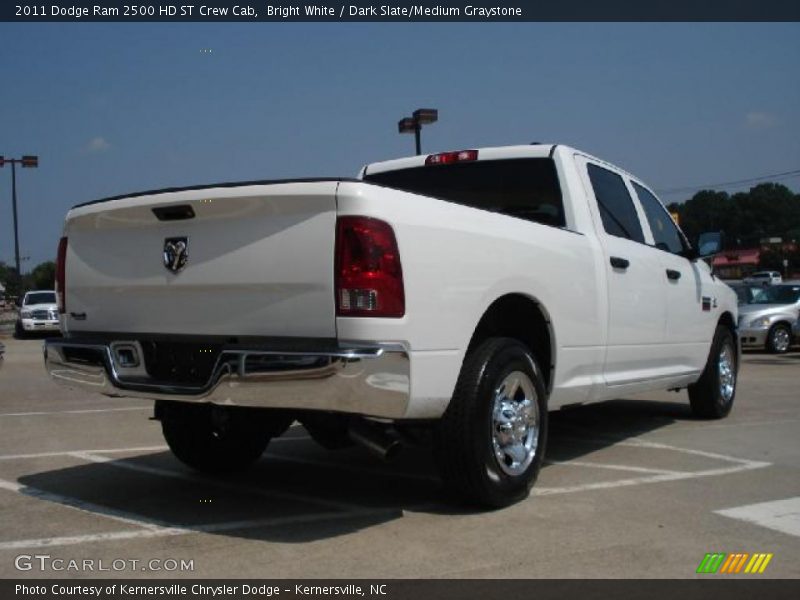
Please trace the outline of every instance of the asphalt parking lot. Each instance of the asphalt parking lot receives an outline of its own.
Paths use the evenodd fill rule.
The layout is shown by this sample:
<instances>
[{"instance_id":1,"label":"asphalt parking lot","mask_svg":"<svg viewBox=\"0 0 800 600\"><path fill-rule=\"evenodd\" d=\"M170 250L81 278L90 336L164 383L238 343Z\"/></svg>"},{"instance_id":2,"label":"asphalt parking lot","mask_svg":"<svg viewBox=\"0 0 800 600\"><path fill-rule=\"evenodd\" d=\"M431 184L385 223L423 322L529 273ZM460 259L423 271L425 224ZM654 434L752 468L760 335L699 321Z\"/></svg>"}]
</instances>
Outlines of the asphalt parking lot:
<instances>
[{"instance_id":1,"label":"asphalt parking lot","mask_svg":"<svg viewBox=\"0 0 800 600\"><path fill-rule=\"evenodd\" d=\"M263 459L250 472L219 480L195 474L172 457L164 443L148 402L91 397L56 386L47 379L41 364L41 340L2 339L6 346L5 366L0 371L0 577L132 577L383 578L692 577L707 552L774 554L763 574L706 575L702 577L800 577L800 350L778 357L760 353L745 353L735 409L727 420L706 423L691 418L686 393L657 393L553 413L546 465L530 499L496 513L472 511L445 503L427 451L411 448L389 465L358 448L331 453L316 446L299 425L271 444ZM23 555L80 561L127 561L123 570L64 572L16 557ZM192 571L166 571L171 561L194 561Z\"/></svg>"}]
</instances>

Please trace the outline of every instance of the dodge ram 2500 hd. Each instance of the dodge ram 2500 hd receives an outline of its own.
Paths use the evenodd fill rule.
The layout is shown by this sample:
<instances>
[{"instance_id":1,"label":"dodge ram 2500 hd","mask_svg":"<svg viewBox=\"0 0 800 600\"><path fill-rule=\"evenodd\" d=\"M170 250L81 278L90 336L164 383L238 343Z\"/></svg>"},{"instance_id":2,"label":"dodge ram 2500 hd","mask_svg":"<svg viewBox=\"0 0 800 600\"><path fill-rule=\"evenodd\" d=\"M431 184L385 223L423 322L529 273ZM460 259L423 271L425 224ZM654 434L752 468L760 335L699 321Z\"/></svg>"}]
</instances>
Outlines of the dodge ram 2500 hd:
<instances>
[{"instance_id":1,"label":"dodge ram 2500 hd","mask_svg":"<svg viewBox=\"0 0 800 600\"><path fill-rule=\"evenodd\" d=\"M319 443L335 449L355 440L388 455L403 439L430 440L444 483L465 501L500 507L527 496L543 461L549 410L647 391L688 388L691 410L704 419L725 417L734 403L739 353L736 295L710 273L651 190L636 177L599 159L563 145L532 145L448 152L370 164L354 179L277 181L224 184L132 194L80 205L69 211L58 252L57 287L64 337L45 342L47 371L60 383L108 395L152 399L167 442L177 458L196 469L217 472L243 468L259 458L269 442L297 419ZM719 251L713 234L702 245L703 254Z\"/></svg>"}]
</instances>

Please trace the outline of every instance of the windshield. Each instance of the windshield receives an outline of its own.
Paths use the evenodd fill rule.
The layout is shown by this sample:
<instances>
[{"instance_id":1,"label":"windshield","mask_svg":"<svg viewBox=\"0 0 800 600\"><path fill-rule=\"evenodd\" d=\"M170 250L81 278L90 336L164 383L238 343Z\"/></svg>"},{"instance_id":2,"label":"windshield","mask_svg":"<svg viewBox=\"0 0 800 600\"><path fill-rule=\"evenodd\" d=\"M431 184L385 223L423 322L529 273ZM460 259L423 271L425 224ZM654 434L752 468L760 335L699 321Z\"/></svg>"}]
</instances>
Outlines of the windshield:
<instances>
[{"instance_id":1,"label":"windshield","mask_svg":"<svg viewBox=\"0 0 800 600\"><path fill-rule=\"evenodd\" d=\"M755 296L763 288L759 287L754 287L743 285L731 286L736 293L739 305L748 304L752 303Z\"/></svg>"},{"instance_id":2,"label":"windshield","mask_svg":"<svg viewBox=\"0 0 800 600\"><path fill-rule=\"evenodd\" d=\"M753 304L792 304L797 302L800 298L800 286L790 285L779 285L767 287L757 291L752 301Z\"/></svg>"},{"instance_id":3,"label":"windshield","mask_svg":"<svg viewBox=\"0 0 800 600\"><path fill-rule=\"evenodd\" d=\"M54 292L39 292L28 294L25 298L24 305L46 304L47 303L56 304L56 298Z\"/></svg>"}]
</instances>

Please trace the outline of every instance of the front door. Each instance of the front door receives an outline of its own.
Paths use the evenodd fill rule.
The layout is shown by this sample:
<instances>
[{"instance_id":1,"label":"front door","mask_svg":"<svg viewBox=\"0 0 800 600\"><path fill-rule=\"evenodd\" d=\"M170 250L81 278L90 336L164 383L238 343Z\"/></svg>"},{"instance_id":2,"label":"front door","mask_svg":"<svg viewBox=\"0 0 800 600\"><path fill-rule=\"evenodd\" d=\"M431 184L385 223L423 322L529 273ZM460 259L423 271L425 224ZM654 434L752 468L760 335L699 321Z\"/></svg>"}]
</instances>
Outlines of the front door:
<instances>
[{"instance_id":1,"label":"front door","mask_svg":"<svg viewBox=\"0 0 800 600\"><path fill-rule=\"evenodd\" d=\"M646 244L640 214L621 175L606 165L585 160L583 172L590 195L594 194L594 205L590 207L595 219L595 226L603 246L607 274L608 328L604 376L607 386L631 384L668 375L670 370L663 357L667 314L665 279L659 250Z\"/></svg>"}]
</instances>

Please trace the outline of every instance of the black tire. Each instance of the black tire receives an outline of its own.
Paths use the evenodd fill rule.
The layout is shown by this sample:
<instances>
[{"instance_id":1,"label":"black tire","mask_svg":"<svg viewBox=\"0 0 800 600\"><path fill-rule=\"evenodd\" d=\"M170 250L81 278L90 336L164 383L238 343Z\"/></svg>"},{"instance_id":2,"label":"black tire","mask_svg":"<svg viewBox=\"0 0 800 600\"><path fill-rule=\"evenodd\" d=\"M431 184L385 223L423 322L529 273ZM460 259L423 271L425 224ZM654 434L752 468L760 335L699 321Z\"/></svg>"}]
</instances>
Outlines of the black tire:
<instances>
[{"instance_id":1,"label":"black tire","mask_svg":"<svg viewBox=\"0 0 800 600\"><path fill-rule=\"evenodd\" d=\"M718 324L716 329L706 366L699 380L694 384L688 386L688 391L691 408L695 416L707 419L719 419L727 416L730 412L734 403L737 386L738 368L738 357L733 335L727 327ZM732 384L732 389L729 393L723 383L724 374L721 373L722 352L727 352L728 358L733 379Z\"/></svg>"},{"instance_id":2,"label":"black tire","mask_svg":"<svg viewBox=\"0 0 800 600\"><path fill-rule=\"evenodd\" d=\"M458 500L491 508L501 508L526 498L538 475L543 460L547 437L547 406L544 380L533 356L526 346L514 339L497 337L486 340L468 354L462 367L452 400L436 429L434 440L434 452L439 470L446 487ZM535 447L529 454L529 463L520 460L519 472L510 474L507 470L514 466L505 461L505 468L501 467L500 459L495 455L497 436L502 429L495 419L496 396L505 379L517 372L524 374L529 381L532 394L536 396L528 406L535 405L538 428L534 428Z\"/></svg>"},{"instance_id":3,"label":"black tire","mask_svg":"<svg viewBox=\"0 0 800 600\"><path fill-rule=\"evenodd\" d=\"M24 339L26 335L26 333L20 321L19 320L15 322L15 326L14 337L17 339Z\"/></svg>"},{"instance_id":4,"label":"black tire","mask_svg":"<svg viewBox=\"0 0 800 600\"><path fill-rule=\"evenodd\" d=\"M241 471L252 465L263 453L272 437L280 436L289 426L293 419L282 412L233 407L225 407L169 402L156 407L161 422L163 435L174 455L185 464L201 472L220 474Z\"/></svg>"},{"instance_id":5,"label":"black tire","mask_svg":"<svg viewBox=\"0 0 800 600\"><path fill-rule=\"evenodd\" d=\"M350 439L348 432L348 418L342 415L321 413L309 413L299 418L300 422L314 441L327 450L337 450L347 448L353 446L354 442Z\"/></svg>"},{"instance_id":6,"label":"black tire","mask_svg":"<svg viewBox=\"0 0 800 600\"><path fill-rule=\"evenodd\" d=\"M766 348L768 352L776 354L782 354L788 352L791 346L792 336L791 327L785 323L777 323L771 327L768 333L766 343Z\"/></svg>"}]
</instances>

